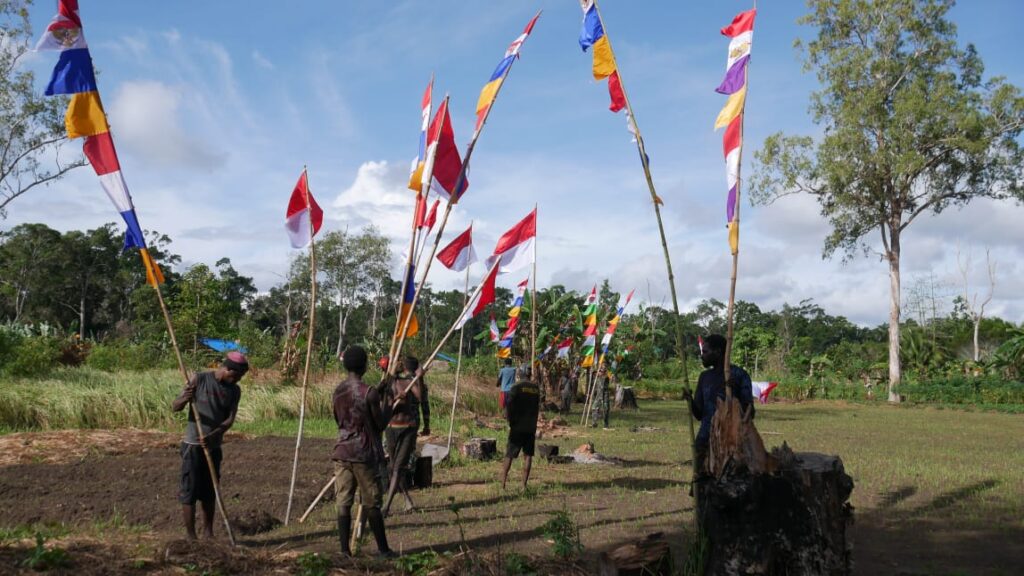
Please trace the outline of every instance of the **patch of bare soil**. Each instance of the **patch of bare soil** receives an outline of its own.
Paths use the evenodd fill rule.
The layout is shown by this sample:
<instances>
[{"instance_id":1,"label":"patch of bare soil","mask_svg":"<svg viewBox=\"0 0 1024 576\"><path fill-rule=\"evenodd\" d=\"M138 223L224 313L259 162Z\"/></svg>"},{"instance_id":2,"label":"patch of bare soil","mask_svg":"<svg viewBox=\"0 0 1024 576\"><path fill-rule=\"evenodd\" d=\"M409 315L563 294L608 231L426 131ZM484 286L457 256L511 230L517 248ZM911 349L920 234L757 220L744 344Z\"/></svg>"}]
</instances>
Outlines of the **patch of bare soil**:
<instances>
[{"instance_id":1,"label":"patch of bare soil","mask_svg":"<svg viewBox=\"0 0 1024 576\"><path fill-rule=\"evenodd\" d=\"M44 432L24 432L0 436L0 466L31 463L65 463L93 456L102 455L107 456L164 449L171 446L176 446L180 439L180 434L176 434L152 430L124 429L115 431L109 430L68 430Z\"/></svg>"}]
</instances>

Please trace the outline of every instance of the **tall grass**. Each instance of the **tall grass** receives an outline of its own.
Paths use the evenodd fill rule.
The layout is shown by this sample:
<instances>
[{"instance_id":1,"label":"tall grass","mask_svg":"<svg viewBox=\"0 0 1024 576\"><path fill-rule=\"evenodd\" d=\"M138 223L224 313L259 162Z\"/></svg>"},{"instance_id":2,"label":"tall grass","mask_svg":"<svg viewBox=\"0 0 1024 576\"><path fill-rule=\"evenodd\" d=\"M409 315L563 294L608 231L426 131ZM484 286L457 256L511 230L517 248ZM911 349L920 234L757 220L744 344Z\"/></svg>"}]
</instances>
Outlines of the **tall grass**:
<instances>
[{"instance_id":1,"label":"tall grass","mask_svg":"<svg viewBox=\"0 0 1024 576\"><path fill-rule=\"evenodd\" d=\"M87 367L57 369L43 379L12 379L0 384L0 431L92 428L103 429L133 427L170 429L180 427L185 417L184 413L173 413L169 405L182 389L180 376L173 370L126 371L111 373ZM241 429L274 431L277 427L273 423L295 421L299 415L301 388L282 384L262 376L243 380L238 419ZM312 420L333 421L331 397L339 375L325 375L307 389L306 417ZM434 428L447 420L451 406L452 374L431 375L431 407L434 414ZM469 411L477 414L492 415L499 413L496 394L488 394L469 388L460 391L460 412ZM379 375L367 374L366 381L372 383L379 380Z\"/></svg>"}]
</instances>

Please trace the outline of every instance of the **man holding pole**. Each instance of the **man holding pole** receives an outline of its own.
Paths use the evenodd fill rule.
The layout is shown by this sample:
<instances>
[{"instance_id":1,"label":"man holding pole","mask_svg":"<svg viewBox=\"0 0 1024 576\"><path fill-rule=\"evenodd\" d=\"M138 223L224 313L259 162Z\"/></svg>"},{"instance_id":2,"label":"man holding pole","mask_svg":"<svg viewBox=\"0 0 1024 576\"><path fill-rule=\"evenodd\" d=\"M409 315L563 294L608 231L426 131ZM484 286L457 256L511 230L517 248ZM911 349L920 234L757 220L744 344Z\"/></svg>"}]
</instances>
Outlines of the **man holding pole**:
<instances>
[{"instance_id":1,"label":"man holding pole","mask_svg":"<svg viewBox=\"0 0 1024 576\"><path fill-rule=\"evenodd\" d=\"M379 392L365 383L362 378L367 368L367 353L362 347L352 346L343 353L342 362L348 374L347 378L337 386L333 394L333 410L338 429L338 439L332 455L336 475L335 486L338 509L338 531L342 555L352 556L350 545L352 525L351 510L357 486L360 492L366 518L373 533L380 555L386 557L394 556L387 542L383 518L380 507L382 502L378 465L385 459L380 439L391 413L390 405L382 407Z\"/></svg>"},{"instance_id":2,"label":"man holding pole","mask_svg":"<svg viewBox=\"0 0 1024 576\"><path fill-rule=\"evenodd\" d=\"M411 509L413 505L402 483L408 471L416 449L416 437L420 427L420 414L422 413L422 436L430 435L430 415L428 390L418 359L412 356L406 356L403 364L404 372L392 381L388 395L389 399L397 400L386 433L391 472L386 502L383 510L385 516L388 514L396 491L401 488L407 503L407 509ZM406 392L412 382L412 387Z\"/></svg>"},{"instance_id":3,"label":"man holding pole","mask_svg":"<svg viewBox=\"0 0 1024 576\"><path fill-rule=\"evenodd\" d=\"M698 479L706 474L706 463L708 454L712 420L716 411L716 400L726 398L724 375L724 369L726 338L718 334L712 334L703 340L701 360L706 369L700 374L694 397L688 389L684 389L683 396L685 400L689 401L693 417L700 421L700 427L695 442L694 467L695 475ZM743 368L731 364L729 382L733 397L739 401L743 412L749 408L752 418L754 414L751 377Z\"/></svg>"},{"instance_id":4,"label":"man holding pole","mask_svg":"<svg viewBox=\"0 0 1024 576\"><path fill-rule=\"evenodd\" d=\"M179 501L182 505L183 517L188 539L193 540L197 538L195 526L195 505L197 501L202 502L204 536L212 539L215 510L215 496L214 481L203 451L205 446L212 461L217 482L219 480L222 455L221 445L224 433L234 424L241 393L238 383L248 370L248 360L241 352L234 351L228 353L220 366L214 370L196 374L171 405L173 412L182 411L191 401L197 410L190 410L184 439L179 448L182 460L179 493ZM199 413L202 435L196 426L195 413Z\"/></svg>"},{"instance_id":5,"label":"man holding pole","mask_svg":"<svg viewBox=\"0 0 1024 576\"><path fill-rule=\"evenodd\" d=\"M509 433L501 477L502 488L504 491L512 461L522 452L524 456L523 477L523 489L527 487L534 453L540 398L540 387L531 380L531 369L529 364L523 364L518 371L518 382L511 388L505 403L505 414L509 424Z\"/></svg>"}]
</instances>

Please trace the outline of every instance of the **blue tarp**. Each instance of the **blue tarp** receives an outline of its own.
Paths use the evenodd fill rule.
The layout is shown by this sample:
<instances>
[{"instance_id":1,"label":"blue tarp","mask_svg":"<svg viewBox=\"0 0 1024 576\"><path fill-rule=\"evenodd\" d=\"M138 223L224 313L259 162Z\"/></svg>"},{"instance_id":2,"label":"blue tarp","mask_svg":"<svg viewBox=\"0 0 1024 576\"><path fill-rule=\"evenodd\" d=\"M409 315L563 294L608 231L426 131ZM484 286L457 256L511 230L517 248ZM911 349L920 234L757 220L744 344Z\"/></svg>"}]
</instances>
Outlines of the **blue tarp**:
<instances>
[{"instance_id":1,"label":"blue tarp","mask_svg":"<svg viewBox=\"0 0 1024 576\"><path fill-rule=\"evenodd\" d=\"M246 347L242 346L237 342L220 339L208 338L201 338L200 342L206 346L214 350L222 353L237 350L243 353L249 353Z\"/></svg>"},{"instance_id":2,"label":"blue tarp","mask_svg":"<svg viewBox=\"0 0 1024 576\"><path fill-rule=\"evenodd\" d=\"M437 357L449 363L455 363L456 359L449 356L445 354L438 352Z\"/></svg>"}]
</instances>

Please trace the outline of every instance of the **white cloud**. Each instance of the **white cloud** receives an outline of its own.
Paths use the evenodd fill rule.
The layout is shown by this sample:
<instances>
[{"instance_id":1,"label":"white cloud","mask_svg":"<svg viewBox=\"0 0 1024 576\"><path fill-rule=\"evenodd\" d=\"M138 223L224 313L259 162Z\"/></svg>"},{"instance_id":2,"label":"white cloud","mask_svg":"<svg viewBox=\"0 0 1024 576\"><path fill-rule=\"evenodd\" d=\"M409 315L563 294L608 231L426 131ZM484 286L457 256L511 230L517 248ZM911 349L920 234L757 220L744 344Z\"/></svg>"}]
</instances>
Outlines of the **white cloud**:
<instances>
[{"instance_id":1,"label":"white cloud","mask_svg":"<svg viewBox=\"0 0 1024 576\"><path fill-rule=\"evenodd\" d=\"M251 54L251 56L256 65L264 69L269 70L274 70L275 68L274 64L268 59L258 50L254 49Z\"/></svg>"},{"instance_id":2,"label":"white cloud","mask_svg":"<svg viewBox=\"0 0 1024 576\"><path fill-rule=\"evenodd\" d=\"M131 81L121 84L115 94L110 111L112 129L121 144L121 150L128 150L142 161L152 166L165 167L184 167L205 171L211 171L225 164L227 154L211 149L208 143L189 135L183 127L179 113L182 97L180 89L157 81Z\"/></svg>"}]
</instances>

